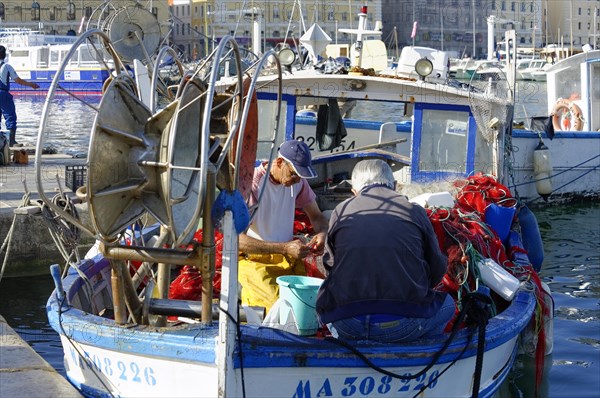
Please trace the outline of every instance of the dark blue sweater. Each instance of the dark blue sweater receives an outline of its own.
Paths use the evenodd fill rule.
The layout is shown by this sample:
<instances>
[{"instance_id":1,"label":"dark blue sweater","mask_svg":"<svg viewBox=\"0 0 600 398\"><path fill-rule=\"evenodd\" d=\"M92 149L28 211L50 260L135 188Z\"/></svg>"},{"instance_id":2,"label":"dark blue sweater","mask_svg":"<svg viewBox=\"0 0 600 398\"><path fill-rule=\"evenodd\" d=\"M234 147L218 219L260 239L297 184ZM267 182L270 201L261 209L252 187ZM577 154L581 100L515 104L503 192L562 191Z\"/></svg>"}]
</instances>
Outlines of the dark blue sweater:
<instances>
[{"instance_id":1,"label":"dark blue sweater","mask_svg":"<svg viewBox=\"0 0 600 398\"><path fill-rule=\"evenodd\" d=\"M446 294L431 290L442 280L447 268L447 259L440 250L437 239L426 213L425 209L408 201L406 197L384 186L372 186L365 189L358 195L338 205L331 216L324 260L329 275L320 288L317 300L317 311L321 322L327 323L355 316L370 314L388 314L409 317L430 317L440 308Z\"/></svg>"}]
</instances>

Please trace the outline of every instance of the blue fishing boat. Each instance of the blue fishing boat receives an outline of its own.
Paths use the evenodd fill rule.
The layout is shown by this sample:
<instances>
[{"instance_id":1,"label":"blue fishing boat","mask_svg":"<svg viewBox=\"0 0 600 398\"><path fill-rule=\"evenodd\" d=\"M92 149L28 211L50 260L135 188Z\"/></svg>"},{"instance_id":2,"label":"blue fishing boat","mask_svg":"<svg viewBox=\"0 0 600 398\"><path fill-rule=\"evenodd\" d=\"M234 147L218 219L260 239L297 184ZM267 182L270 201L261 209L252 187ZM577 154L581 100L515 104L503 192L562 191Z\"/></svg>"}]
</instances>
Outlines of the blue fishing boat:
<instances>
[{"instance_id":1,"label":"blue fishing boat","mask_svg":"<svg viewBox=\"0 0 600 398\"><path fill-rule=\"evenodd\" d=\"M551 310L531 259L541 249L531 246L528 254L516 213L519 202L504 185L509 160L504 158L504 142L512 124L512 102L499 85L482 89L447 86L428 78L434 69L430 59L416 59L416 77L379 77L356 71L351 75L303 73L283 74L278 53L268 51L249 69L244 71L236 41L226 36L208 60L178 82L173 99L162 107L143 100L139 86L122 67L111 79L95 112L86 167L86 182L72 195L64 193L60 198L68 203L81 201L89 213L89 219L79 218L65 203L57 204L40 178L44 165L41 155L36 155L38 192L46 205L64 222L98 239L96 248L83 259L73 245L65 268L51 267L56 286L47 303L49 322L60 336L63 345L67 378L86 396L312 397L317 396L472 396L491 397L507 377L524 340L529 353L543 359L546 345L543 322L550 322ZM426 207L433 222L443 223L459 210L455 206L474 193L491 192L477 183L484 180L504 196L479 195L467 222L476 225L499 252L491 253L468 239L458 241L466 259L452 266L442 289L455 289L458 310L453 327L441 336L403 344L343 341L330 337L324 327L302 324L300 310L283 305L265 314L265 309L239 305L238 270L238 234L246 228L249 215L245 203L256 159L272 159L281 141L297 137L295 114L306 106L315 106L332 121L320 126L311 144L319 177L311 182L323 210L331 209L350 195L346 179L355 163L368 157L386 160L403 186L421 190L412 199ZM390 101L412 119L409 155L398 154L395 146L405 144L404 137L387 137L373 144L350 146L336 153L346 136L336 109L336 99ZM201 277L200 300L170 300L171 267L193 266ZM50 88L38 136L38 149L55 139L53 103L56 89ZM507 236L499 237L499 229L486 209L506 206L512 214L502 219ZM237 66L235 77L221 77L220 70L231 62ZM219 294L213 294L216 261L220 264ZM110 51L110 42L98 31L97 35ZM148 85L153 92L162 89L156 84ZM452 186L458 189L452 192L439 191ZM194 234L200 224L203 236Z\"/></svg>"}]
</instances>

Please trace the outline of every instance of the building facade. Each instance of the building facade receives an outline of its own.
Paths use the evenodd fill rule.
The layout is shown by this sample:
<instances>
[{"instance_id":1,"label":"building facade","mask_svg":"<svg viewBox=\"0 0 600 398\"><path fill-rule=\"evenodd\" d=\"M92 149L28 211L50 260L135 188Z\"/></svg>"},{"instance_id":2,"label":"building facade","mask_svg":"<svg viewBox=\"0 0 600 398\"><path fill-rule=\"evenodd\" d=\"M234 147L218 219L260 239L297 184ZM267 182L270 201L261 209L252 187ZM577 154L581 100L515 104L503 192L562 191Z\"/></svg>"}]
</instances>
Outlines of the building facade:
<instances>
[{"instance_id":1,"label":"building facade","mask_svg":"<svg viewBox=\"0 0 600 398\"><path fill-rule=\"evenodd\" d=\"M111 12L124 6L138 6L146 8L156 16L161 24L161 31L168 32L170 23L169 11L167 0L159 0L151 2L146 2L130 0L119 0L110 2L98 0L65 0L61 1L37 0L30 1L0 0L0 28L27 28L48 34L76 36L88 28L102 28Z\"/></svg>"},{"instance_id":2,"label":"building facade","mask_svg":"<svg viewBox=\"0 0 600 398\"><path fill-rule=\"evenodd\" d=\"M418 2L414 0L382 0L382 5L386 12L383 16L383 27L384 37L393 34L395 28L400 46L409 45L417 45L443 49L451 52L453 56L483 58L487 57L487 45L488 17L495 16L495 31L494 40L496 44L503 40L504 30L515 29L519 48L540 48L549 44L563 43L567 46L572 44L580 50L582 45L588 43L598 45L598 33L594 34L594 26L600 32L600 0L434 0L427 2ZM416 20L417 28L413 38L413 28Z\"/></svg>"},{"instance_id":3,"label":"building facade","mask_svg":"<svg viewBox=\"0 0 600 398\"><path fill-rule=\"evenodd\" d=\"M349 1L345 0L312 0L308 1L286 0L241 1L237 0L190 0L192 4L192 31L197 33L199 42L198 54L202 56L212 49L212 44L227 35L234 36L241 46L251 48L254 24L258 24L261 40L260 53L284 41L294 45L302 35L313 23L318 22L321 27L331 38L333 43L351 43L350 35L338 32L338 28L357 28L358 13L362 5L368 5L368 20L372 29L377 21L381 21L382 8L380 0Z\"/></svg>"},{"instance_id":4,"label":"building facade","mask_svg":"<svg viewBox=\"0 0 600 398\"><path fill-rule=\"evenodd\" d=\"M556 44L579 49L585 44L589 44L596 48L600 48L600 0L574 0L566 1L544 0L547 11L547 17L544 21L545 31L544 33L547 37L547 43L552 44Z\"/></svg>"}]
</instances>

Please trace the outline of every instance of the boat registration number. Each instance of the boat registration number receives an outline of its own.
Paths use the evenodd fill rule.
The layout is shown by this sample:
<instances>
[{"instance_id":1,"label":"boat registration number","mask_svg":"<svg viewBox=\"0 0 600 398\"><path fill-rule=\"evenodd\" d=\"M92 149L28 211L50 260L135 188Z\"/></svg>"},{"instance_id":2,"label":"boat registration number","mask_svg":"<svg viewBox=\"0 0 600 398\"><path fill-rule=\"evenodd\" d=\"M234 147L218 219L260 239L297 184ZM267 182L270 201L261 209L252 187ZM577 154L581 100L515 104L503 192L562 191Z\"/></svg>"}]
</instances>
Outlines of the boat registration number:
<instances>
[{"instance_id":1,"label":"boat registration number","mask_svg":"<svg viewBox=\"0 0 600 398\"><path fill-rule=\"evenodd\" d=\"M342 152L351 150L355 149L356 145L356 141L352 140L349 144L345 139L342 139L339 145L328 151L332 153L337 152ZM298 135L294 137L296 140L305 142L311 151L319 151L317 141L315 137L305 137L301 135Z\"/></svg>"},{"instance_id":2,"label":"boat registration number","mask_svg":"<svg viewBox=\"0 0 600 398\"><path fill-rule=\"evenodd\" d=\"M107 357L101 357L95 354L91 355L84 351L84 355L82 358L72 347L70 348L71 360L82 370L89 369L93 371L102 373L110 378L115 377L124 382L131 382L143 384L150 386L156 386L156 382L154 368L146 366L140 366L136 361L113 360Z\"/></svg>"},{"instance_id":3,"label":"boat registration number","mask_svg":"<svg viewBox=\"0 0 600 398\"><path fill-rule=\"evenodd\" d=\"M298 384L292 398L305 398L329 396L341 396L345 397L360 396L367 396L372 394L396 396L398 392L420 391L426 388L431 390L436 386L439 372L435 370L430 373L425 373L414 379L397 379L390 376L374 377L370 376L364 377L345 377L341 383L339 382L343 379L327 378L322 382L317 382L313 380L301 380ZM404 374L404 376L410 376L410 374Z\"/></svg>"}]
</instances>

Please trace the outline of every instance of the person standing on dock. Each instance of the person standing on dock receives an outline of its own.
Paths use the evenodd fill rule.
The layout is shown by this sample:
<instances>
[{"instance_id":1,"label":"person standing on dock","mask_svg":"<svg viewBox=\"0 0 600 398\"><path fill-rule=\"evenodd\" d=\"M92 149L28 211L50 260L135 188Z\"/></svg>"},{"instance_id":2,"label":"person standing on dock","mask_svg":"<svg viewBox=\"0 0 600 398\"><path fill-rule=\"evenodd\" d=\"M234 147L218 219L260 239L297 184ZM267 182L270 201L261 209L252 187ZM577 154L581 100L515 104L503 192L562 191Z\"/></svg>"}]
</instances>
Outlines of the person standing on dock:
<instances>
[{"instance_id":1,"label":"person standing on dock","mask_svg":"<svg viewBox=\"0 0 600 398\"><path fill-rule=\"evenodd\" d=\"M306 275L303 259L311 254L318 255L323 252L328 224L316 201L316 195L308 183L307 179L316 177L318 173L312 168L310 150L304 142L293 140L284 142L280 147L279 156L273 161L268 175L266 162L255 168L252 191L249 205L253 206L259 200L260 190L264 185L264 190L259 205L247 231L239 235L239 248L242 257L239 263L239 281L243 288L241 296L243 304L265 307L267 312L278 298L279 290L275 278L285 275ZM293 237L295 208L302 209L307 215L316 234L307 244Z\"/></svg>"},{"instance_id":2,"label":"person standing on dock","mask_svg":"<svg viewBox=\"0 0 600 398\"><path fill-rule=\"evenodd\" d=\"M28 86L34 89L38 89L39 85L35 83L32 83L20 78L12 66L5 62L6 54L6 48L0 45L0 113L4 116L6 127L10 131L9 142L9 146L21 146L16 141L17 117L13 97L10 93L10 80L12 79L16 83L20 85Z\"/></svg>"}]
</instances>

